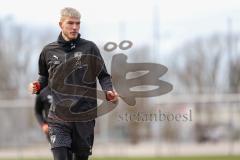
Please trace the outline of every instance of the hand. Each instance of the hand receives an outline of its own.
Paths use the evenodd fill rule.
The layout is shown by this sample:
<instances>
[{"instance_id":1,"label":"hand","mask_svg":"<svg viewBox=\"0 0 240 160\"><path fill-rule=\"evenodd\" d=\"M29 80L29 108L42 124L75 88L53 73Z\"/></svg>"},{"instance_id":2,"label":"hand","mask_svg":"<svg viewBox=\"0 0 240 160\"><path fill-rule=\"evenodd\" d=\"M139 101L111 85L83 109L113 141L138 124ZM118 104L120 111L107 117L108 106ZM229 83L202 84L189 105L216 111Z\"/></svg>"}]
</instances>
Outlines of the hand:
<instances>
[{"instance_id":1,"label":"hand","mask_svg":"<svg viewBox=\"0 0 240 160\"><path fill-rule=\"evenodd\" d=\"M46 134L48 134L48 124L43 124L42 127L43 132Z\"/></svg>"},{"instance_id":2,"label":"hand","mask_svg":"<svg viewBox=\"0 0 240 160\"><path fill-rule=\"evenodd\" d=\"M28 85L28 91L32 94L36 94L40 89L40 85L38 81L35 81L31 83Z\"/></svg>"},{"instance_id":3,"label":"hand","mask_svg":"<svg viewBox=\"0 0 240 160\"><path fill-rule=\"evenodd\" d=\"M116 103L118 100L119 95L118 94L116 91L107 91L106 94L106 99L111 102Z\"/></svg>"}]
</instances>

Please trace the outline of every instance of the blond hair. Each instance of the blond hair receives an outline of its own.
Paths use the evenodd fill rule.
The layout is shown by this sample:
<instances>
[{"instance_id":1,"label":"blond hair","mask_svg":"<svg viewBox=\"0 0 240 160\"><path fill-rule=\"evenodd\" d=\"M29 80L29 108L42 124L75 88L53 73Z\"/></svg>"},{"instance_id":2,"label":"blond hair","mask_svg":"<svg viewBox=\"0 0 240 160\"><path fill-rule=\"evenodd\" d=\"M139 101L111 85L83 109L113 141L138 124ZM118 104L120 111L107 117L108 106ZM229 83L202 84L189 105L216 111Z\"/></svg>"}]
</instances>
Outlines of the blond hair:
<instances>
[{"instance_id":1,"label":"blond hair","mask_svg":"<svg viewBox=\"0 0 240 160\"><path fill-rule=\"evenodd\" d=\"M70 17L79 18L80 20L81 16L80 12L73 8L69 7L66 7L62 9L60 13L61 17L60 16L60 21L63 21L65 17Z\"/></svg>"}]
</instances>

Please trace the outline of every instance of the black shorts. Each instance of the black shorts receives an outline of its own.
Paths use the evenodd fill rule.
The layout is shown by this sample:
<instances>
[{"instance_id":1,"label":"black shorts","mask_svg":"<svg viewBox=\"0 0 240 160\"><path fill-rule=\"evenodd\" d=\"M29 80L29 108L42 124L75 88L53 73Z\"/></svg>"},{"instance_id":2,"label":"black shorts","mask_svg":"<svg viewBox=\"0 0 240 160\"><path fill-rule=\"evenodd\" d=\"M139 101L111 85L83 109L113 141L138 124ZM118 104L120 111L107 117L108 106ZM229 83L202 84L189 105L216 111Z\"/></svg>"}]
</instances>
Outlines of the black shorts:
<instances>
[{"instance_id":1,"label":"black shorts","mask_svg":"<svg viewBox=\"0 0 240 160\"><path fill-rule=\"evenodd\" d=\"M87 156L92 154L92 149L94 138L94 132L95 120L90 121L86 122L69 122L57 121L49 119L49 132L51 148L62 147L69 147L72 152L77 154L80 155Z\"/></svg>"}]
</instances>

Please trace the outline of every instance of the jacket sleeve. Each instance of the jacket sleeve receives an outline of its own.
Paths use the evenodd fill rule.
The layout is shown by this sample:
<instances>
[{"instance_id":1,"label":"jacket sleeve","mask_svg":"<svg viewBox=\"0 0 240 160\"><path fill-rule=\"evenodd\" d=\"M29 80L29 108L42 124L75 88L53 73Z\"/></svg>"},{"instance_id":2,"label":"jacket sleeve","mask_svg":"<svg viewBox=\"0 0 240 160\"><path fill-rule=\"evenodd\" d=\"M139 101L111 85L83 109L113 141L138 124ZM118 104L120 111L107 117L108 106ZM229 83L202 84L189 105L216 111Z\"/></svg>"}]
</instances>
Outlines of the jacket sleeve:
<instances>
[{"instance_id":1,"label":"jacket sleeve","mask_svg":"<svg viewBox=\"0 0 240 160\"><path fill-rule=\"evenodd\" d=\"M108 73L103 59L97 46L94 44L93 48L94 54L100 61L100 64L96 64L97 67L101 67L100 68L96 70L99 70L98 77L99 82L101 86L104 91L108 91L113 90L113 88L110 74Z\"/></svg>"},{"instance_id":2,"label":"jacket sleeve","mask_svg":"<svg viewBox=\"0 0 240 160\"><path fill-rule=\"evenodd\" d=\"M39 57L38 67L39 71L38 74L39 72L39 76L38 80L40 83L41 89L42 89L46 86L48 85L48 75L49 77L48 72L47 63L45 57L45 50L44 48Z\"/></svg>"},{"instance_id":3,"label":"jacket sleeve","mask_svg":"<svg viewBox=\"0 0 240 160\"><path fill-rule=\"evenodd\" d=\"M34 111L35 109L35 115L38 122L41 126L45 123L46 123L43 116L44 105L41 99L41 95L37 95L36 97Z\"/></svg>"}]
</instances>

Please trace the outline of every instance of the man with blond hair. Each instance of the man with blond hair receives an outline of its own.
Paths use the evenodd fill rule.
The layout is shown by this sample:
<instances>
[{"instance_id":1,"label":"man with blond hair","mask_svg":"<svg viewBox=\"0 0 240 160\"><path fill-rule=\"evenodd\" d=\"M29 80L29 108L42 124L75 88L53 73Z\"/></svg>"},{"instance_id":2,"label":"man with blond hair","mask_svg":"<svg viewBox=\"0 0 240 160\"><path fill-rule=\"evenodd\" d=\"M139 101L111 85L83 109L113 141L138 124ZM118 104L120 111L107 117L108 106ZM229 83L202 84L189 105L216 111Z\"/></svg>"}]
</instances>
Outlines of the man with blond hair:
<instances>
[{"instance_id":1,"label":"man with blond hair","mask_svg":"<svg viewBox=\"0 0 240 160\"><path fill-rule=\"evenodd\" d=\"M92 145L93 147L95 119L91 117L83 121L76 119L76 114L79 113L85 113L93 108L97 107L96 92L96 78L98 78L100 84L108 100L114 103L118 101L118 94L113 90L111 78L107 71L103 60L97 47L93 42L80 38L79 29L80 31L80 22L81 14L74 8L67 7L61 10L61 15L59 25L61 29L58 40L45 46L40 55L39 60L39 78L37 82L34 82L29 85L29 90L34 94L38 94L40 90L46 86L50 87L53 100L48 116L49 132L51 147L54 156L54 160L87 160L92 153Z\"/></svg>"}]
</instances>

